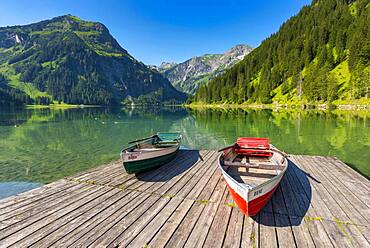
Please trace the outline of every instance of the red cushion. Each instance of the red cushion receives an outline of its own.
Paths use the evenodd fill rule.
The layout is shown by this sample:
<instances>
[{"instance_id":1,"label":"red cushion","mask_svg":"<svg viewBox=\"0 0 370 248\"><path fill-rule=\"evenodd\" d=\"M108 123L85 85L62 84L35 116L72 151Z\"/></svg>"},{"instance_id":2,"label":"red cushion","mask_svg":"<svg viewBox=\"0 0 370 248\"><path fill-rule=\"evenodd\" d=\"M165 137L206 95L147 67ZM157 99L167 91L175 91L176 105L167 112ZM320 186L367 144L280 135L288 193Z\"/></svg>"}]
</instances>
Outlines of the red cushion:
<instances>
[{"instance_id":1,"label":"red cushion","mask_svg":"<svg viewBox=\"0 0 370 248\"><path fill-rule=\"evenodd\" d=\"M237 154L251 156L260 156L267 157L272 156L272 152L268 149L270 149L269 139L267 138L248 138L244 137L242 138L238 138L236 144L237 142L237 144L234 149ZM252 149L255 148L257 149Z\"/></svg>"}]
</instances>

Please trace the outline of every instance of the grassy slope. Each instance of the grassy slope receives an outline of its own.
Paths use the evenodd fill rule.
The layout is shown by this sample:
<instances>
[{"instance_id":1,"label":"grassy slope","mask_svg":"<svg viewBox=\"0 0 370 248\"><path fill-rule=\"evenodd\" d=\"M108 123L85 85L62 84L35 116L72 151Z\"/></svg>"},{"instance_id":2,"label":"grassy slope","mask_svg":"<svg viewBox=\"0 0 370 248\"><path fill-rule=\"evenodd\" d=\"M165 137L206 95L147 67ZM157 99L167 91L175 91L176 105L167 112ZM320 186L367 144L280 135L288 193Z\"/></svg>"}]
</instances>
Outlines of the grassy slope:
<instances>
[{"instance_id":1,"label":"grassy slope","mask_svg":"<svg viewBox=\"0 0 370 248\"><path fill-rule=\"evenodd\" d=\"M30 83L26 83L21 81L20 78L20 74L16 74L14 68L10 66L7 63L5 64L0 65L0 73L6 76L9 80L9 85L14 88L18 89L26 93L31 99L35 99L38 97L47 97L51 99L52 98L48 93L39 91L35 86Z\"/></svg>"},{"instance_id":2,"label":"grassy slope","mask_svg":"<svg viewBox=\"0 0 370 248\"><path fill-rule=\"evenodd\" d=\"M47 97L51 99L53 97L46 92L39 91L35 86L30 83L25 83L20 80L20 74L16 74L13 66L6 63L0 64L0 73L6 76L9 80L9 85L14 88L18 89L26 93L31 99L35 99L39 97ZM126 56L131 59L131 56L118 52L107 52L105 47L87 41L94 37L99 35L99 32L95 31L73 31L82 39L83 39L94 52L101 56L112 57L119 57ZM46 36L51 35L56 32L62 32L63 26L58 27L57 23L55 23L52 30L48 30L34 31L30 32L30 35L44 35ZM84 21L77 17L71 16L74 20L79 22L84 27L88 28L95 24L94 22ZM11 52L11 54L21 53L22 50L15 51L13 47L8 49L1 49L0 53ZM42 67L49 67L53 63L54 66L57 66L59 61L50 61L42 63ZM69 106L73 107L75 106L63 103L62 104L54 103L53 106L64 107Z\"/></svg>"},{"instance_id":3,"label":"grassy slope","mask_svg":"<svg viewBox=\"0 0 370 248\"><path fill-rule=\"evenodd\" d=\"M370 105L370 99L365 99L365 98L354 100L349 100L350 98L348 89L349 87L351 75L348 65L348 60L344 60L344 61L337 65L334 69L330 71L330 74L334 76L338 83L337 85L339 98L332 103L335 105L349 104L353 104ZM306 102L298 98L297 93L297 89L295 88L291 90L285 94L283 94L282 89L283 84L282 84L273 91L275 95L273 99L273 104L282 104L295 105L306 104ZM292 78L290 77L284 83L290 85ZM304 74L304 71L301 73ZM320 102L317 103L320 104Z\"/></svg>"}]
</instances>

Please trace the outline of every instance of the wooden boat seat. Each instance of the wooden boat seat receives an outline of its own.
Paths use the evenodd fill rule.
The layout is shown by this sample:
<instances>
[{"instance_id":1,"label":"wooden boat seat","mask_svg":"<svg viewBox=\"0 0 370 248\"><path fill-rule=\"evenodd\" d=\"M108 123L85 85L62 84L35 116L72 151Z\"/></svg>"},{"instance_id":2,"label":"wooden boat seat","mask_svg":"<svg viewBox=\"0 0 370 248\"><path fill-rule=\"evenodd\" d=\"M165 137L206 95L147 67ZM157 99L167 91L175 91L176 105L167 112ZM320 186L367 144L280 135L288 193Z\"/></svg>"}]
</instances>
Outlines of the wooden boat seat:
<instances>
[{"instance_id":1,"label":"wooden boat seat","mask_svg":"<svg viewBox=\"0 0 370 248\"><path fill-rule=\"evenodd\" d=\"M252 169L248 171L245 168L241 167L230 167L227 171L229 174L231 176L237 181L240 183L244 183L252 186L256 186L263 183L267 181L271 178L277 175L277 172L271 170L263 171L255 169Z\"/></svg>"},{"instance_id":2,"label":"wooden boat seat","mask_svg":"<svg viewBox=\"0 0 370 248\"><path fill-rule=\"evenodd\" d=\"M252 168L256 169L273 170L282 170L286 167L270 163L269 164L263 163L252 163L236 162L224 161L224 165L226 166L239 167Z\"/></svg>"}]
</instances>

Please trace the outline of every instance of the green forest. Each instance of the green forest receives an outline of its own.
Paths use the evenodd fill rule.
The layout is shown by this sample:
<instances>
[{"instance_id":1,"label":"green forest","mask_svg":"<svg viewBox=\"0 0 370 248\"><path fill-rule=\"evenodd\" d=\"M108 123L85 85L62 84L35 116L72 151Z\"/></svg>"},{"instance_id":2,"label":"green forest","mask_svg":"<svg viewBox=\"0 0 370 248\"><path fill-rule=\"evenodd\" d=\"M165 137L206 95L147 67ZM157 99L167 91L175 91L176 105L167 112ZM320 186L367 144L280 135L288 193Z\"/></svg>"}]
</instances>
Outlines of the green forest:
<instances>
[{"instance_id":1,"label":"green forest","mask_svg":"<svg viewBox=\"0 0 370 248\"><path fill-rule=\"evenodd\" d=\"M155 102L162 101L183 102L186 98L186 94L178 91L172 86L168 80L131 56L127 51L120 46L102 23L85 21L71 15L65 15L48 20L22 26L0 27L0 83L1 105L17 105L21 102L27 104L40 104L47 105L52 103L113 105L121 103L128 99L132 101L138 101L145 96L144 101Z\"/></svg>"},{"instance_id":2,"label":"green forest","mask_svg":"<svg viewBox=\"0 0 370 248\"><path fill-rule=\"evenodd\" d=\"M204 86L200 87L195 96L188 102L205 103L209 104L216 103L293 103L343 103L358 102L369 103L370 71L370 3L365 0L352 1L348 0L314 0L310 6L303 7L300 12L282 25L277 33L273 34L261 43L259 47L254 50L239 63Z\"/></svg>"}]
</instances>

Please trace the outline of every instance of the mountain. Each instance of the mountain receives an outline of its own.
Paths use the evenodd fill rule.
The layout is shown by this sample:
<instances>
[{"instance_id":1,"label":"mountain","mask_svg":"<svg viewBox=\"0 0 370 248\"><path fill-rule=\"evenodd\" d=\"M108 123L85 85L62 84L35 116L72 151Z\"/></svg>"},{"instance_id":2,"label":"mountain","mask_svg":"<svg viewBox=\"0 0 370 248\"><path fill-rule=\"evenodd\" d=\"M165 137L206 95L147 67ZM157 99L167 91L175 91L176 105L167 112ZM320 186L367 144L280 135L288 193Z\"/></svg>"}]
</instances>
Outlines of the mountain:
<instances>
[{"instance_id":1,"label":"mountain","mask_svg":"<svg viewBox=\"0 0 370 248\"><path fill-rule=\"evenodd\" d=\"M199 85L203 85L211 79L220 74L226 69L231 67L244 58L244 56L252 51L251 47L247 45L237 45L223 54L206 54L202 56L194 57L184 62L178 64L176 63L170 63L164 62L158 67L154 66L153 68L157 70L171 82L177 89L190 94L194 94Z\"/></svg>"},{"instance_id":2,"label":"mountain","mask_svg":"<svg viewBox=\"0 0 370 248\"><path fill-rule=\"evenodd\" d=\"M185 94L176 90L167 79L157 72L150 69L145 65L138 61L119 45L102 23L85 21L71 15L66 15L28 25L7 27L0 28L0 74L3 79L0 87L2 94L15 97L29 103L47 104L53 101L75 104L96 104L107 105L133 101L156 103L164 101L183 101L187 98Z\"/></svg>"},{"instance_id":3,"label":"mountain","mask_svg":"<svg viewBox=\"0 0 370 248\"><path fill-rule=\"evenodd\" d=\"M213 79L205 86L201 86L192 100L196 102L213 103L273 103L289 103L293 104L318 103L331 103L336 104L352 102L357 103L369 103L370 71L370 2L365 0L314 0L311 5L303 7L299 13L284 23L277 33L273 34L263 42L240 62L221 75Z\"/></svg>"}]
</instances>

